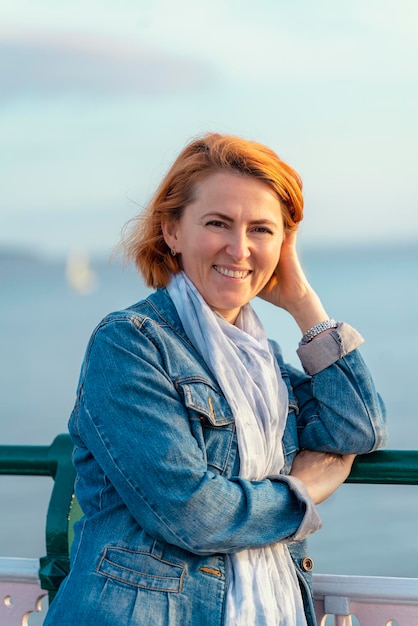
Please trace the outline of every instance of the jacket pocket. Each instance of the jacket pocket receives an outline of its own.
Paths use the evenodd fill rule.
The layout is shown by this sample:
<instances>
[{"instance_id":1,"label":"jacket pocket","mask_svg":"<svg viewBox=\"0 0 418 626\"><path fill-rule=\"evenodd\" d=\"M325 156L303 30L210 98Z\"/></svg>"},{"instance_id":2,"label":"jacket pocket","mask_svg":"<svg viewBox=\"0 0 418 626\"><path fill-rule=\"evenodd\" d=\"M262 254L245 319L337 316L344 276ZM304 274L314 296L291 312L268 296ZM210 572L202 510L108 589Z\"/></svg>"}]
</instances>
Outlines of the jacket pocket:
<instances>
[{"instance_id":1,"label":"jacket pocket","mask_svg":"<svg viewBox=\"0 0 418 626\"><path fill-rule=\"evenodd\" d=\"M207 465L214 473L229 474L235 461L236 453L236 435L235 422L230 408L224 396L206 380L194 378L188 378L177 381L176 386L183 398L184 403L188 412L192 431L203 453Z\"/></svg>"},{"instance_id":2,"label":"jacket pocket","mask_svg":"<svg viewBox=\"0 0 418 626\"><path fill-rule=\"evenodd\" d=\"M185 405L189 410L197 413L201 416L206 417L209 422L215 426L221 426L234 422L232 412L224 396L207 381L201 379L191 378L176 380L176 386L183 397Z\"/></svg>"},{"instance_id":3,"label":"jacket pocket","mask_svg":"<svg viewBox=\"0 0 418 626\"><path fill-rule=\"evenodd\" d=\"M177 593L181 592L185 573L185 568L177 564L163 560L158 557L146 552L136 551L118 547L109 546L105 548L97 568L98 572L114 580L134 586L152 590Z\"/></svg>"}]
</instances>

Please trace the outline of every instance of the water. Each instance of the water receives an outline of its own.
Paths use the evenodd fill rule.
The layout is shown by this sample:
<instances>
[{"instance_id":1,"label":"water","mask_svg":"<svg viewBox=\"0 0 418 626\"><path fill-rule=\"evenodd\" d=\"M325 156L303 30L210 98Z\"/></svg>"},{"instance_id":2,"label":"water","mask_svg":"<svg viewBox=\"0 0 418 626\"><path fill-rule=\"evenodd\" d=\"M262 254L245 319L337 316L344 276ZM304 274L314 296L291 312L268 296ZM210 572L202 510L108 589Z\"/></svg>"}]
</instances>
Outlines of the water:
<instances>
[{"instance_id":1,"label":"water","mask_svg":"<svg viewBox=\"0 0 418 626\"><path fill-rule=\"evenodd\" d=\"M0 368L1 444L50 444L57 434L66 431L66 423L73 404L79 370L87 340L96 323L109 311L125 307L148 293L133 270L123 270L117 262L97 261L92 263L98 278L97 290L90 295L81 296L70 288L65 278L64 262L11 256L0 258L0 289L1 293L0 332L1 359ZM311 282L320 294L330 315L350 322L366 337L366 343L362 350L387 405L390 423L389 448L418 449L418 416L414 400L417 376L416 356L418 344L418 247L388 249L306 250L302 256ZM325 526L310 541L317 572L374 575L416 576L418 487L368 486L345 485L319 508ZM51 478L0 477L1 516L0 521L0 556L40 557L45 553L44 536L45 515L52 485ZM294 321L286 314L261 301L254 304L271 337L279 341L289 361L298 364L295 348L300 335Z\"/></svg>"}]
</instances>

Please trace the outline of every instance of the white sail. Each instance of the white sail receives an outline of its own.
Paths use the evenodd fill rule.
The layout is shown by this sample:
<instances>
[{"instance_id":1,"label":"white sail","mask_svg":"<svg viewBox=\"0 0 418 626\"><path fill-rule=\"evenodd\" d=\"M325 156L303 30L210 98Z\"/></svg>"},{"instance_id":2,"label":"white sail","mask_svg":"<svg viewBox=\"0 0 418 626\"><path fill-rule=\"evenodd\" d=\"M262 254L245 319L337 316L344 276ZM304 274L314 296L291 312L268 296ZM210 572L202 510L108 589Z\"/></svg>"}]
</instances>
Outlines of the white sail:
<instances>
[{"instance_id":1,"label":"white sail","mask_svg":"<svg viewBox=\"0 0 418 626\"><path fill-rule=\"evenodd\" d=\"M88 255L82 252L71 252L68 256L66 266L66 276L69 286L77 293L81 295L87 295L93 292L97 286L97 275L91 267Z\"/></svg>"}]
</instances>

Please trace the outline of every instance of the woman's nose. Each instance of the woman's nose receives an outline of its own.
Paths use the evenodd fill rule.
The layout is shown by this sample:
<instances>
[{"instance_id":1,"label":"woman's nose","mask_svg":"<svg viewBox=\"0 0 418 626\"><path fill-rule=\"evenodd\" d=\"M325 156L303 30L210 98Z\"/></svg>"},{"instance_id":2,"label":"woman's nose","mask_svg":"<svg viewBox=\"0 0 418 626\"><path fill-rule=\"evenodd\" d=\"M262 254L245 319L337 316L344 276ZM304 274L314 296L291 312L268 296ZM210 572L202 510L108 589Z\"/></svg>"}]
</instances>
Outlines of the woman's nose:
<instances>
[{"instance_id":1,"label":"woman's nose","mask_svg":"<svg viewBox=\"0 0 418 626\"><path fill-rule=\"evenodd\" d=\"M250 243L246 233L231 233L230 239L229 239L226 250L229 255L236 261L240 261L249 257L251 253L250 247Z\"/></svg>"}]
</instances>

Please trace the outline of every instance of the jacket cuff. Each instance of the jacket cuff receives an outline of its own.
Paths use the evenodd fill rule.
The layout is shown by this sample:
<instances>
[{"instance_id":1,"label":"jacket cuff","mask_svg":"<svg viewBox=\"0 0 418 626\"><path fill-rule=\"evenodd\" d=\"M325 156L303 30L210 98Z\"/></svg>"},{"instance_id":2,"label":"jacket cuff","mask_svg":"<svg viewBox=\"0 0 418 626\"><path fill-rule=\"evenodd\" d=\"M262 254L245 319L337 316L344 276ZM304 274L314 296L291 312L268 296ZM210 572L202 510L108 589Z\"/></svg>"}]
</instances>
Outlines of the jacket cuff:
<instances>
[{"instance_id":1,"label":"jacket cuff","mask_svg":"<svg viewBox=\"0 0 418 626\"><path fill-rule=\"evenodd\" d=\"M280 480L287 483L289 488L296 496L305 508L305 513L301 523L295 533L284 540L284 543L288 544L301 541L322 527L322 522L317 510L316 506L309 495L303 482L299 479L293 476L285 475L280 475Z\"/></svg>"},{"instance_id":2,"label":"jacket cuff","mask_svg":"<svg viewBox=\"0 0 418 626\"><path fill-rule=\"evenodd\" d=\"M363 338L355 329L345 322L339 322L337 328L326 331L316 336L313 340L306 344L299 344L297 352L306 373L310 375L316 374L336 362L339 358L343 357L357 348L364 342Z\"/></svg>"}]
</instances>

